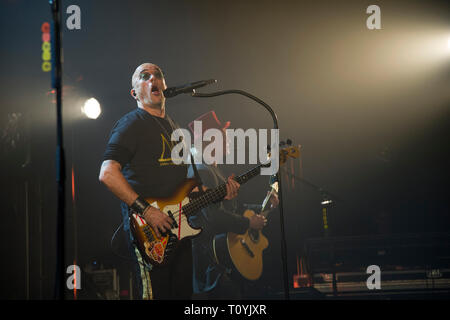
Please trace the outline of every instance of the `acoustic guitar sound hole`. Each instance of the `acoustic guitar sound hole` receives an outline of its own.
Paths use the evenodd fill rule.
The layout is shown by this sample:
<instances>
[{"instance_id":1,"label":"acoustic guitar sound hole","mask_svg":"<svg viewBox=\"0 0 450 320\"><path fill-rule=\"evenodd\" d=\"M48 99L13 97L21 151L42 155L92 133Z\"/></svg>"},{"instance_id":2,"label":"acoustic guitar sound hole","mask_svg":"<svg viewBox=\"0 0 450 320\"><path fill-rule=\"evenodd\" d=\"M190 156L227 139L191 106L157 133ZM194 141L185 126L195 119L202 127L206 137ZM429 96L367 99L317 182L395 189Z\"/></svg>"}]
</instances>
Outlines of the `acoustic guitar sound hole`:
<instances>
[{"instance_id":1,"label":"acoustic guitar sound hole","mask_svg":"<svg viewBox=\"0 0 450 320\"><path fill-rule=\"evenodd\" d=\"M259 239L259 232L256 230L250 229L248 233L251 240L256 243Z\"/></svg>"}]
</instances>

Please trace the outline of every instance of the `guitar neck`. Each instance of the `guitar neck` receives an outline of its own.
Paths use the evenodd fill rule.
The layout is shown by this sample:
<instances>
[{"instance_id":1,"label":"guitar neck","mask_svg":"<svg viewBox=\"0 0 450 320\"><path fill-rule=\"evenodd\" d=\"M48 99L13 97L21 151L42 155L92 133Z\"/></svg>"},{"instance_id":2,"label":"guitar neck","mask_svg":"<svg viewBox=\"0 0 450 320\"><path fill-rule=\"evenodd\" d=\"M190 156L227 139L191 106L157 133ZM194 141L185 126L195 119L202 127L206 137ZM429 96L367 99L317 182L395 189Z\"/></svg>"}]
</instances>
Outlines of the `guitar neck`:
<instances>
[{"instance_id":1,"label":"guitar neck","mask_svg":"<svg viewBox=\"0 0 450 320\"><path fill-rule=\"evenodd\" d=\"M203 195L196 198L191 201L187 204L182 207L183 212L188 216L192 215L199 210L206 207L212 203L218 202L222 200L226 196L227 192L226 187L226 183L224 183L214 189L206 191ZM264 164L261 164L256 167L241 175L233 179L241 185L247 182L254 177L260 174L261 168Z\"/></svg>"},{"instance_id":2,"label":"guitar neck","mask_svg":"<svg viewBox=\"0 0 450 320\"><path fill-rule=\"evenodd\" d=\"M267 217L267 216L272 210L273 209L267 210L265 211L266 206L269 201L270 197L274 194L278 192L278 184L279 183L275 182L271 185L271 191L268 193L263 202L261 210L261 215Z\"/></svg>"}]
</instances>

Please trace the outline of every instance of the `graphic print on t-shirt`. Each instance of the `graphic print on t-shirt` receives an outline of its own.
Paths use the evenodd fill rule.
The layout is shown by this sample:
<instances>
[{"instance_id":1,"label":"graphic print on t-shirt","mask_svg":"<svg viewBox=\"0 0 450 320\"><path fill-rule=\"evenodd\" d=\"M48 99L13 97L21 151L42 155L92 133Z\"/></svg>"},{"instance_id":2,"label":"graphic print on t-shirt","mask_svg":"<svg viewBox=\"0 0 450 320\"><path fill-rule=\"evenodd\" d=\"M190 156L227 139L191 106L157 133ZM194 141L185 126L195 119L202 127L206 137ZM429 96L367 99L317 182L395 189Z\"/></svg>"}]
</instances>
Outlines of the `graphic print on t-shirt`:
<instances>
[{"instance_id":1,"label":"graphic print on t-shirt","mask_svg":"<svg viewBox=\"0 0 450 320\"><path fill-rule=\"evenodd\" d=\"M161 133L161 138L162 150L160 158L158 160L160 166L175 165L176 165L172 160L172 150L175 145L176 145L175 141L168 141L165 136ZM180 141L184 141L182 136ZM182 150L180 155L182 158L182 153L183 151ZM179 159L178 163L182 161Z\"/></svg>"},{"instance_id":2,"label":"graphic print on t-shirt","mask_svg":"<svg viewBox=\"0 0 450 320\"><path fill-rule=\"evenodd\" d=\"M175 165L172 160L171 156L171 152L174 145L175 145L173 141L170 141L170 144L169 142L161 132L161 134L162 152L160 157L158 160L160 166L173 165Z\"/></svg>"},{"instance_id":3,"label":"graphic print on t-shirt","mask_svg":"<svg viewBox=\"0 0 450 320\"><path fill-rule=\"evenodd\" d=\"M173 164L171 156L171 152L173 147L173 143L171 140L170 144L161 132L161 134L162 152L160 157L158 160L160 166L171 165Z\"/></svg>"}]
</instances>

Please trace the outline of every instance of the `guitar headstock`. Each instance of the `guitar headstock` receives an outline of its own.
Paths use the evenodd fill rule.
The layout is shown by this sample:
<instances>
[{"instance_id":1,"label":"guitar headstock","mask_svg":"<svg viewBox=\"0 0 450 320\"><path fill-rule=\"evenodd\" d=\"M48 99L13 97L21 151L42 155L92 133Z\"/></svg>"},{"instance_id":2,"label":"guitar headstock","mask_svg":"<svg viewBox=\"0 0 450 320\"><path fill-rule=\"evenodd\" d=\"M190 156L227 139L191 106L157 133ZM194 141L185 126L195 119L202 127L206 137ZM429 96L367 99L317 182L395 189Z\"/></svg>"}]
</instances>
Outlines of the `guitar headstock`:
<instances>
[{"instance_id":1,"label":"guitar headstock","mask_svg":"<svg viewBox=\"0 0 450 320\"><path fill-rule=\"evenodd\" d=\"M300 153L298 147L296 146L291 146L292 142L290 139L286 139L288 140L285 142L284 141L280 142L279 158L279 162L282 166L287 160L290 157L294 159L298 158ZM289 145L285 147L282 147L286 145Z\"/></svg>"},{"instance_id":2,"label":"guitar headstock","mask_svg":"<svg viewBox=\"0 0 450 320\"><path fill-rule=\"evenodd\" d=\"M280 142L279 146L279 164L282 165L286 162L288 158L298 158L300 154L299 149L299 147L295 146L291 146L292 142L290 139L286 139L288 140L285 143L284 141ZM269 151L268 155L268 159L270 159L271 153ZM270 147L268 144L267 149L270 151ZM269 163L265 165L263 166L268 166L271 164Z\"/></svg>"}]
</instances>

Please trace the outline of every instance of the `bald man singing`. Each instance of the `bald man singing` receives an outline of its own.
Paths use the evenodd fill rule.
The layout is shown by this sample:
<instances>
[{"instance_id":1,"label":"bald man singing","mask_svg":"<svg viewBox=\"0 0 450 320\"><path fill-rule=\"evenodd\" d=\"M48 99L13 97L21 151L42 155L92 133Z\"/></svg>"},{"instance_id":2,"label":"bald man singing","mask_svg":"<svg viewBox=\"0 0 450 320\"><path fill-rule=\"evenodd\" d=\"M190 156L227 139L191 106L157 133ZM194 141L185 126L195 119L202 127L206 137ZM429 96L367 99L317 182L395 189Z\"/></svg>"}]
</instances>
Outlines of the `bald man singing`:
<instances>
[{"instance_id":1,"label":"bald man singing","mask_svg":"<svg viewBox=\"0 0 450 320\"><path fill-rule=\"evenodd\" d=\"M164 76L160 67L151 63L144 63L137 67L132 77L132 83L131 96L137 101L137 107L117 121L112 130L110 136L103 159L99 179L121 202L124 230L127 235L128 246L135 264L134 270L137 280L138 295L143 299L191 299L192 291L192 254L191 241L185 238L180 241L168 264L164 266L153 267L145 262L133 242L133 236L130 231L130 224L129 220L130 210L140 215L152 228L158 236L171 230L175 222L168 216L147 202L146 198L162 198L171 196L179 185L186 179L188 170L186 163L177 165L172 162L171 155L171 148L174 144L171 140L171 134L176 128L174 121L166 114L165 99L163 92L167 88ZM225 199L232 199L236 196L240 185L229 177L227 185L227 194Z\"/></svg>"}]
</instances>

